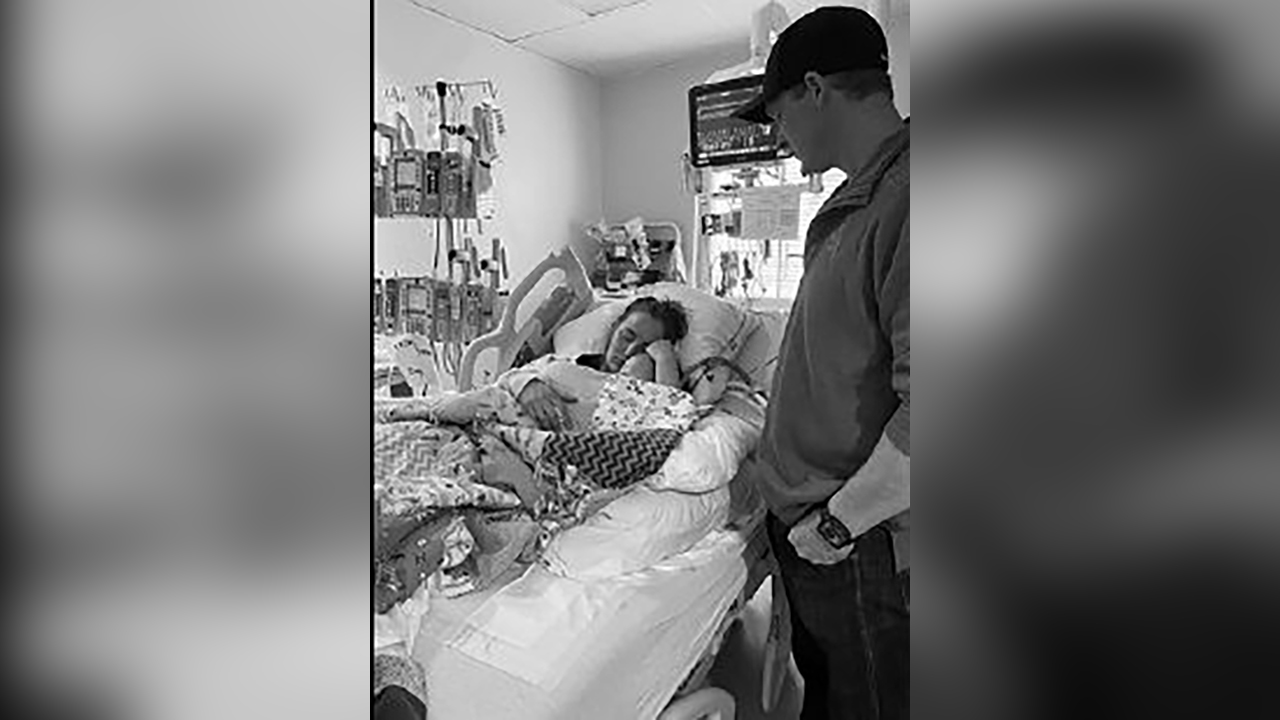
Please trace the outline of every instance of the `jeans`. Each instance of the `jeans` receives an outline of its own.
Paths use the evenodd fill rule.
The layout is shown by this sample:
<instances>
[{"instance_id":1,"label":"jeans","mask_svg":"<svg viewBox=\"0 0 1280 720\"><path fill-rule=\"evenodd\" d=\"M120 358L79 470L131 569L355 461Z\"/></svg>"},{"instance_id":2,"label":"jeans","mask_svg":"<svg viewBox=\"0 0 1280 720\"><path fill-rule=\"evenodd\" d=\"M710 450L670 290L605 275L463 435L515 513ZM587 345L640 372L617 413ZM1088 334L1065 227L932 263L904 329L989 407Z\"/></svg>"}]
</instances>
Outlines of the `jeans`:
<instances>
[{"instance_id":1,"label":"jeans","mask_svg":"<svg viewBox=\"0 0 1280 720\"><path fill-rule=\"evenodd\" d=\"M799 557L787 537L789 529L771 513L766 520L769 537L791 609L793 655L805 685L802 720L893 720L909 718L909 614L907 606L907 573L897 574L890 532L880 524L856 539L853 552L844 561L831 565L816 565Z\"/></svg>"}]
</instances>

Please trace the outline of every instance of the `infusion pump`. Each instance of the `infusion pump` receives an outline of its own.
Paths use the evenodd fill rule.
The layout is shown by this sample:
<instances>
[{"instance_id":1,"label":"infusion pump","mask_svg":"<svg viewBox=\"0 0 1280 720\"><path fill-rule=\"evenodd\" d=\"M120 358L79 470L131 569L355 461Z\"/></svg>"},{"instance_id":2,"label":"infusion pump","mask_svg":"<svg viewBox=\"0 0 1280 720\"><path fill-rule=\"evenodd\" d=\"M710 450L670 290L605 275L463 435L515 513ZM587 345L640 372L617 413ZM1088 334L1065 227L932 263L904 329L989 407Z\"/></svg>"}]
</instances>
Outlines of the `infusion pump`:
<instances>
[{"instance_id":1,"label":"infusion pump","mask_svg":"<svg viewBox=\"0 0 1280 720\"><path fill-rule=\"evenodd\" d=\"M473 219L477 217L475 161L462 153L453 151L425 151L414 147L395 152L391 158L391 215L396 216L411 216Z\"/></svg>"},{"instance_id":2,"label":"infusion pump","mask_svg":"<svg viewBox=\"0 0 1280 720\"><path fill-rule=\"evenodd\" d=\"M425 201L429 194L428 183L435 179L428 169L428 153L418 148L400 150L391 157L392 175L391 195L392 199L391 208L393 215L427 215Z\"/></svg>"}]
</instances>

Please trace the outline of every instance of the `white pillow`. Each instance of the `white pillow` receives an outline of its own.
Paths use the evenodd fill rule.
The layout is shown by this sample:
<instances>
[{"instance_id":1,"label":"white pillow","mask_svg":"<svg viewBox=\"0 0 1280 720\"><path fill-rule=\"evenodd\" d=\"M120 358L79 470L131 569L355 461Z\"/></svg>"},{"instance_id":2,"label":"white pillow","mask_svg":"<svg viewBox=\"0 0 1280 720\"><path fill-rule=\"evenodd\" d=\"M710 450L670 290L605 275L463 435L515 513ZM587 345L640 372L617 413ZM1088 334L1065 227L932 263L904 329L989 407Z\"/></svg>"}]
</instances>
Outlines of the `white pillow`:
<instances>
[{"instance_id":1,"label":"white pillow","mask_svg":"<svg viewBox=\"0 0 1280 720\"><path fill-rule=\"evenodd\" d=\"M675 300L684 307L689 325L687 334L677 345L678 364L684 372L707 357L716 356L734 358L760 321L737 306L712 295L678 283L659 283L644 287L636 297L652 297ZM609 331L625 309L636 298L608 301L558 329L554 336L554 347L558 354L572 356L587 353L602 353L607 345Z\"/></svg>"},{"instance_id":2,"label":"white pillow","mask_svg":"<svg viewBox=\"0 0 1280 720\"><path fill-rule=\"evenodd\" d=\"M727 520L731 499L729 487L698 494L654 490L643 485L638 486L603 508L581 524L566 530L551 541L541 561L552 572L563 576L583 580L611 577L644 569L690 548L708 533L723 526Z\"/></svg>"},{"instance_id":3,"label":"white pillow","mask_svg":"<svg viewBox=\"0 0 1280 720\"><path fill-rule=\"evenodd\" d=\"M787 316L784 312L766 311L749 311L749 315L756 320L757 329L747 338L737 354L736 362L751 378L754 387L768 393L772 391L772 379L777 366L781 345L787 322Z\"/></svg>"},{"instance_id":4,"label":"white pillow","mask_svg":"<svg viewBox=\"0 0 1280 720\"><path fill-rule=\"evenodd\" d=\"M725 412L716 412L696 422L695 427L684 435L658 472L646 480L645 484L660 490L673 490L685 492L705 492L727 486L735 476L742 462L759 441L763 425L763 417L758 426Z\"/></svg>"},{"instance_id":5,"label":"white pillow","mask_svg":"<svg viewBox=\"0 0 1280 720\"><path fill-rule=\"evenodd\" d=\"M678 301L684 306L689 322L688 334L677 345L678 358L682 371L686 371L694 365L707 357L720 356L733 359L756 326L758 321L736 305L713 295L679 283L658 283L644 288L646 295Z\"/></svg>"},{"instance_id":6,"label":"white pillow","mask_svg":"<svg viewBox=\"0 0 1280 720\"><path fill-rule=\"evenodd\" d=\"M629 301L606 301L557 329L553 337L553 346L556 354L574 357L584 354L599 354L605 351L607 344L609 331L625 309Z\"/></svg>"}]
</instances>

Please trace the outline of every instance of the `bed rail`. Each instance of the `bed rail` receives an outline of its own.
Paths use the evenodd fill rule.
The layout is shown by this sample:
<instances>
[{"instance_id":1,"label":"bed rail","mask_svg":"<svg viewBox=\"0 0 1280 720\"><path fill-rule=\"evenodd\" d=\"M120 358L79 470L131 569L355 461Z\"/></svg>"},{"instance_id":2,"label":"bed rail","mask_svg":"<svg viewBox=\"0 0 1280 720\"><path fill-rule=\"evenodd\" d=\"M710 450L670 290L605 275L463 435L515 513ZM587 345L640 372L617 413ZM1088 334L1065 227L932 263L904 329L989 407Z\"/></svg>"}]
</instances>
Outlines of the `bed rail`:
<instances>
[{"instance_id":1,"label":"bed rail","mask_svg":"<svg viewBox=\"0 0 1280 720\"><path fill-rule=\"evenodd\" d=\"M530 354L535 357L550 351L554 332L565 323L583 314L593 305L594 297L585 268L569 246L550 255L529 272L511 293L498 328L472 342L464 352L457 379L457 389L465 391L473 388L476 380L476 363L483 352L489 351L498 353L493 377L512 367L522 349L528 347ZM565 279L540 304L519 329L515 327L521 305L546 274L557 270L563 273Z\"/></svg>"}]
</instances>

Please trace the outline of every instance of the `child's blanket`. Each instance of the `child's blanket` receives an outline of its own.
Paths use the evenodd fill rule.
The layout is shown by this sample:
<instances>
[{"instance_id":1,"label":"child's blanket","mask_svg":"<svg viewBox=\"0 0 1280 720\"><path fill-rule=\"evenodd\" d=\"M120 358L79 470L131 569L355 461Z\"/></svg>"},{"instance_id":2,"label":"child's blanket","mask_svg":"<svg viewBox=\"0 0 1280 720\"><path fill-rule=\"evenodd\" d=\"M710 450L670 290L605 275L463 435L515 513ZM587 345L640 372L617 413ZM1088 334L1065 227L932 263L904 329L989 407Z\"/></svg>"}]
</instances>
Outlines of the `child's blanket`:
<instances>
[{"instance_id":1,"label":"child's blanket","mask_svg":"<svg viewBox=\"0 0 1280 720\"><path fill-rule=\"evenodd\" d=\"M592 484L602 488L626 488L658 471L683 437L683 431L669 428L626 430L597 430L582 432L550 432L520 427L495 425L490 429L509 446L517 450L525 461L532 465L546 466L561 472L570 468Z\"/></svg>"},{"instance_id":2,"label":"child's blanket","mask_svg":"<svg viewBox=\"0 0 1280 720\"><path fill-rule=\"evenodd\" d=\"M491 430L530 464L547 466L560 473L570 468L598 488L626 488L658 471L701 412L690 394L679 389L622 375L606 374L582 366L557 364L544 369L544 375L561 391L591 405L590 420L571 431L553 432L499 422L492 425Z\"/></svg>"},{"instance_id":3,"label":"child's blanket","mask_svg":"<svg viewBox=\"0 0 1280 720\"><path fill-rule=\"evenodd\" d=\"M536 528L519 506L518 496L483 483L482 463L477 443L461 429L416 422L375 424L374 451L374 481L378 505L374 587L376 611L383 612L412 596L423 582L434 582L438 590L448 595L460 594L482 586L505 569L523 549Z\"/></svg>"},{"instance_id":4,"label":"child's blanket","mask_svg":"<svg viewBox=\"0 0 1280 720\"><path fill-rule=\"evenodd\" d=\"M625 376L605 374L570 362L551 363L544 379L578 400L578 412L589 411L581 430L559 434L533 429L504 381L467 393L448 393L405 401L375 400L374 483L381 488L380 536L375 593L376 605L385 609L410 597L423 582L433 582L445 594L461 594L481 586L495 568L483 560L499 555L504 569L527 544L533 530L540 530L535 549L541 551L555 534L576 524L639 481L657 472L701 412L689 394L677 389ZM479 542L487 523L525 523L499 526L508 541Z\"/></svg>"},{"instance_id":5,"label":"child's blanket","mask_svg":"<svg viewBox=\"0 0 1280 720\"><path fill-rule=\"evenodd\" d=\"M690 394L680 389L621 375L610 375L601 387L596 407L593 412L591 430L601 431L608 430L626 431L635 430L667 430L686 431L700 415L700 411Z\"/></svg>"}]
</instances>

